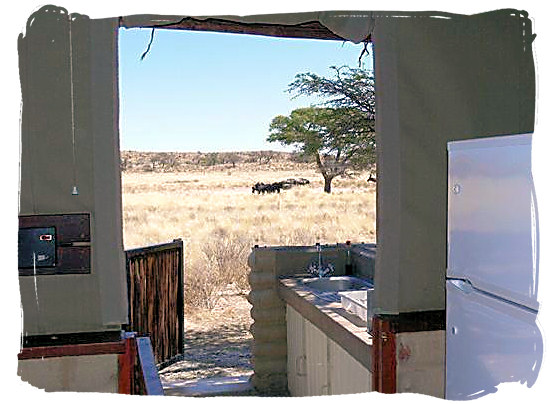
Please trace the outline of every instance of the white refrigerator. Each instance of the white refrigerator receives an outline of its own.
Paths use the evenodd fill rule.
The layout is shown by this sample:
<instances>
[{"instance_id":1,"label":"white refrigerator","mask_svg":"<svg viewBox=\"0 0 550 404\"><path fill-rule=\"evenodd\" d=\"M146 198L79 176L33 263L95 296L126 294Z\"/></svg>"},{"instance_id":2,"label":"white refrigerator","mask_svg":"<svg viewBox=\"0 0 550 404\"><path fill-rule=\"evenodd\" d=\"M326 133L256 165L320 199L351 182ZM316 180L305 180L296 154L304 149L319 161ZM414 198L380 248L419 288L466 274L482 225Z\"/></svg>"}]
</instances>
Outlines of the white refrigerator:
<instances>
[{"instance_id":1,"label":"white refrigerator","mask_svg":"<svg viewBox=\"0 0 550 404\"><path fill-rule=\"evenodd\" d=\"M530 387L536 380L542 359L542 338L536 322L537 311L538 249L537 207L531 170L531 133L452 142L448 143L448 206L446 294L446 399L467 400L497 391L497 386L504 382L521 382Z\"/></svg>"}]
</instances>

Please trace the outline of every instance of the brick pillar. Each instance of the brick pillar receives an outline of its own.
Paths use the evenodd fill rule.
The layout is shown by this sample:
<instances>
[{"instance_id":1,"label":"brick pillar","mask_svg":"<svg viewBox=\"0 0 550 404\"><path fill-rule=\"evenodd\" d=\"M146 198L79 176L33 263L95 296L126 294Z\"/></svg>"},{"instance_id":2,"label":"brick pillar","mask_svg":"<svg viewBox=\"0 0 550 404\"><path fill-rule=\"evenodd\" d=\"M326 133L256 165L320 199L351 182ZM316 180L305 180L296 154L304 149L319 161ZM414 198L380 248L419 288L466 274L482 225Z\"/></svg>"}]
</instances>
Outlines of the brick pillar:
<instances>
[{"instance_id":1,"label":"brick pillar","mask_svg":"<svg viewBox=\"0 0 550 404\"><path fill-rule=\"evenodd\" d=\"M277 278L275 254L273 250L255 247L249 257L248 263L251 268L249 279L251 290L248 296L248 301L252 304L251 315L254 321L250 330L253 336L252 357L254 372L251 380L255 388L260 394L276 396L287 395L286 352L286 314L284 302L279 298L277 290Z\"/></svg>"}]
</instances>

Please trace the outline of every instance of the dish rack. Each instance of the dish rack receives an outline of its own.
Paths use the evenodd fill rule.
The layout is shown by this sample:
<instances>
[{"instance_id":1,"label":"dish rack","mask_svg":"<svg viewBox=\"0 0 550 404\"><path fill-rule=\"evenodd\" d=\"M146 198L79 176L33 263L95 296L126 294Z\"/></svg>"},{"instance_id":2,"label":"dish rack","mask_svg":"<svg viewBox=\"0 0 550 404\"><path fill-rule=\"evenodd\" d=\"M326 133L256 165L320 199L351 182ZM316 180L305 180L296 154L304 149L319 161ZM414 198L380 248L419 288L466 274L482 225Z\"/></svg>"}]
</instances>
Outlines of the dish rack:
<instances>
[{"instance_id":1,"label":"dish rack","mask_svg":"<svg viewBox=\"0 0 550 404\"><path fill-rule=\"evenodd\" d=\"M350 313L355 315L367 323L367 327L369 331L372 329L372 304L371 304L374 288L368 288L370 289L355 291L346 291L338 292L343 308Z\"/></svg>"}]
</instances>

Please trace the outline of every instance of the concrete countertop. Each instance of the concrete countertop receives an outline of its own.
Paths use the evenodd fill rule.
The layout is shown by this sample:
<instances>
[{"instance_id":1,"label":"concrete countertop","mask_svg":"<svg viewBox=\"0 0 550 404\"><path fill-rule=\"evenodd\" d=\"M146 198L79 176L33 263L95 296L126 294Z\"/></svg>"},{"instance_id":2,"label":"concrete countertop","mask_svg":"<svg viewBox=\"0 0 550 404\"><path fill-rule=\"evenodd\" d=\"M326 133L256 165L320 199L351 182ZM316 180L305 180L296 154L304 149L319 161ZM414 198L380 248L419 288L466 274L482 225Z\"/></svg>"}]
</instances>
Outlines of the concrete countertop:
<instances>
[{"instance_id":1,"label":"concrete countertop","mask_svg":"<svg viewBox=\"0 0 550 404\"><path fill-rule=\"evenodd\" d=\"M339 302L328 302L319 298L307 289L301 286L299 280L304 277L281 277L279 281L279 294L283 300L350 354L355 359L372 372L372 337L368 331L366 322L346 311Z\"/></svg>"}]
</instances>

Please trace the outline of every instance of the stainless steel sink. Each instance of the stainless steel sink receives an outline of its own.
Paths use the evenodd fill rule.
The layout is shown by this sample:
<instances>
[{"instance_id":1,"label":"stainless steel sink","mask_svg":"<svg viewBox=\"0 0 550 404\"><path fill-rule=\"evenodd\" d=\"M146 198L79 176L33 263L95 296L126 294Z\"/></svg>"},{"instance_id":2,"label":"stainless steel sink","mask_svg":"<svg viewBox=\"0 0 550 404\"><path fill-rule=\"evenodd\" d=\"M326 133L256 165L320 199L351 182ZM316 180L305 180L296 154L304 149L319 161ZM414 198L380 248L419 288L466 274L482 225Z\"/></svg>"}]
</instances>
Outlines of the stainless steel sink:
<instances>
[{"instance_id":1,"label":"stainless steel sink","mask_svg":"<svg viewBox=\"0 0 550 404\"><path fill-rule=\"evenodd\" d=\"M338 292L345 291L367 290L373 287L371 283L362 279L350 276L331 276L333 277L321 278L304 278L299 281L300 286L312 292L316 296L328 302L340 302L340 297Z\"/></svg>"},{"instance_id":2,"label":"stainless steel sink","mask_svg":"<svg viewBox=\"0 0 550 404\"><path fill-rule=\"evenodd\" d=\"M355 290L361 290L373 287L361 279L347 276L335 276L337 277L319 278L307 278L302 281L305 287L317 290L323 292L333 292Z\"/></svg>"}]
</instances>

